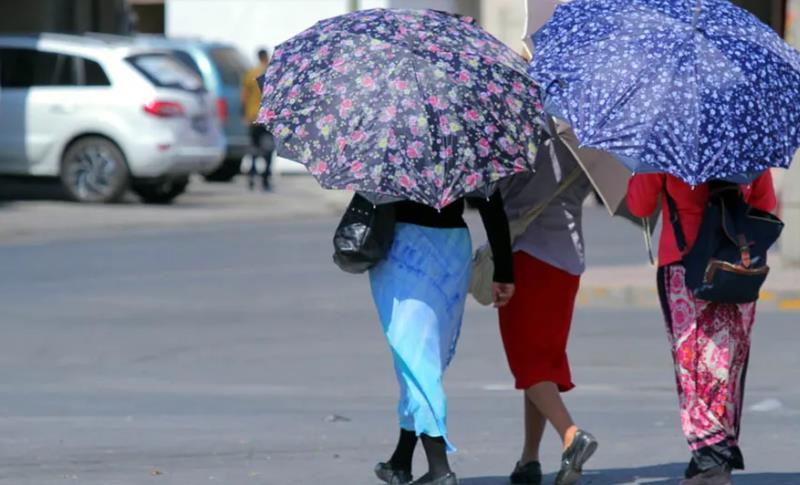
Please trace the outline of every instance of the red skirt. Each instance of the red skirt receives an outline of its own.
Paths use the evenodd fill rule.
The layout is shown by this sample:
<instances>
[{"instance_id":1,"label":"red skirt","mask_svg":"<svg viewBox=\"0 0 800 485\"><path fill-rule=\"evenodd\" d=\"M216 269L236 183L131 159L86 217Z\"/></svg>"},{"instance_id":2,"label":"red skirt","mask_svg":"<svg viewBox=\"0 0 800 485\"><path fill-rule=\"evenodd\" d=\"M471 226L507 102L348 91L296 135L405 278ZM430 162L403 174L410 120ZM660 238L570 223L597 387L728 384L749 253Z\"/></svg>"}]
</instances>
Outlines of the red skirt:
<instances>
[{"instance_id":1,"label":"red skirt","mask_svg":"<svg viewBox=\"0 0 800 485\"><path fill-rule=\"evenodd\" d=\"M499 310L500 330L507 358L517 389L526 389L541 382L554 382L562 393L573 388L566 349L580 277L573 275L520 251L514 253L513 260L516 290L510 302Z\"/></svg>"}]
</instances>

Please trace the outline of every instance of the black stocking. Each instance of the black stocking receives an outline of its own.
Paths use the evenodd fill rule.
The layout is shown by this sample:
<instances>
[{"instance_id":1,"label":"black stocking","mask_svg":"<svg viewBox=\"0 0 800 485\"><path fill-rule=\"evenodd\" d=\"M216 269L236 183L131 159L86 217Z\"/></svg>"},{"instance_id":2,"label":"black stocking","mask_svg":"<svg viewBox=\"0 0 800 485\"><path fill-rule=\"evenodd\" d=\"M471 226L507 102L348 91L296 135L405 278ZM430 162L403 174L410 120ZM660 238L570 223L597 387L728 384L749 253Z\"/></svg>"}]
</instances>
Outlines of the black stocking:
<instances>
[{"instance_id":1,"label":"black stocking","mask_svg":"<svg viewBox=\"0 0 800 485\"><path fill-rule=\"evenodd\" d=\"M412 469L412 462L414 450L417 443L417 436L415 432L401 429L400 434L396 448L389 462L393 469L407 471L410 473Z\"/></svg>"},{"instance_id":2,"label":"black stocking","mask_svg":"<svg viewBox=\"0 0 800 485\"><path fill-rule=\"evenodd\" d=\"M432 480L446 475L451 472L447 457L445 440L441 437L432 437L422 433L421 439L427 458L429 465L429 476Z\"/></svg>"}]
</instances>

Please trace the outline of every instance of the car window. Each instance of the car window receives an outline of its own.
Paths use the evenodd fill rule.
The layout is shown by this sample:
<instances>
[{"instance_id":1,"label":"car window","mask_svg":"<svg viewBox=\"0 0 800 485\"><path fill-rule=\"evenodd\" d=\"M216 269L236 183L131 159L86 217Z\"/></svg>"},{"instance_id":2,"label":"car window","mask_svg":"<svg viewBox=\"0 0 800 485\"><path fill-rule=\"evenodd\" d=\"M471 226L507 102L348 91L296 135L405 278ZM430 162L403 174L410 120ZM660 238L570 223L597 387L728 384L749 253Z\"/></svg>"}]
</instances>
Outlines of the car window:
<instances>
[{"instance_id":1,"label":"car window","mask_svg":"<svg viewBox=\"0 0 800 485\"><path fill-rule=\"evenodd\" d=\"M28 88L36 86L77 86L77 81L75 69L75 59L70 56L21 48L2 48L0 52L0 86L8 88Z\"/></svg>"},{"instance_id":2,"label":"car window","mask_svg":"<svg viewBox=\"0 0 800 485\"><path fill-rule=\"evenodd\" d=\"M231 86L239 86L242 77L249 67L247 62L239 51L233 48L223 47L209 49L209 54L213 62L218 70L223 84Z\"/></svg>"},{"instance_id":3,"label":"car window","mask_svg":"<svg viewBox=\"0 0 800 485\"><path fill-rule=\"evenodd\" d=\"M109 86L111 85L110 81L102 67L97 62L82 58L84 70L84 85L89 86Z\"/></svg>"},{"instance_id":4,"label":"car window","mask_svg":"<svg viewBox=\"0 0 800 485\"><path fill-rule=\"evenodd\" d=\"M170 55L158 53L131 56L126 60L133 66L157 87L172 88L180 89L190 91L200 91L204 89L202 79L193 71L183 63Z\"/></svg>"},{"instance_id":5,"label":"car window","mask_svg":"<svg viewBox=\"0 0 800 485\"><path fill-rule=\"evenodd\" d=\"M176 58L182 62L199 76L203 77L202 76L201 71L198 65L192 56L188 52L181 50L173 50L169 52L171 52Z\"/></svg>"}]
</instances>

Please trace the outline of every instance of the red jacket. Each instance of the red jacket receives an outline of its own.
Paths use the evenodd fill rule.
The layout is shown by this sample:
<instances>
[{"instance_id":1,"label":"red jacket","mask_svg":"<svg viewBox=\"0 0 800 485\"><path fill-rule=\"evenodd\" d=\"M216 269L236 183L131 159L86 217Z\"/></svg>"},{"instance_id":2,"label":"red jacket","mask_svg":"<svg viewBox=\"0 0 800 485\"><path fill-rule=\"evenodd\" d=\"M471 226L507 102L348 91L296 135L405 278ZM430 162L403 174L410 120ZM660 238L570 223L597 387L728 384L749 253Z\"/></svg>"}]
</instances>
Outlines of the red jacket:
<instances>
[{"instance_id":1,"label":"red jacket","mask_svg":"<svg viewBox=\"0 0 800 485\"><path fill-rule=\"evenodd\" d=\"M638 217L649 217L657 208L657 201L661 199L663 211L661 236L659 246L658 257L659 267L678 262L682 259L669 218L669 210L663 192L665 185L676 204L682 229L685 235L688 248L692 247L698 235L709 193L708 185L704 184L693 188L676 177L663 174L636 174L629 180L627 200L631 213ZM775 211L777 201L770 171L766 171L751 184L742 186L746 201L755 208L769 212Z\"/></svg>"}]
</instances>

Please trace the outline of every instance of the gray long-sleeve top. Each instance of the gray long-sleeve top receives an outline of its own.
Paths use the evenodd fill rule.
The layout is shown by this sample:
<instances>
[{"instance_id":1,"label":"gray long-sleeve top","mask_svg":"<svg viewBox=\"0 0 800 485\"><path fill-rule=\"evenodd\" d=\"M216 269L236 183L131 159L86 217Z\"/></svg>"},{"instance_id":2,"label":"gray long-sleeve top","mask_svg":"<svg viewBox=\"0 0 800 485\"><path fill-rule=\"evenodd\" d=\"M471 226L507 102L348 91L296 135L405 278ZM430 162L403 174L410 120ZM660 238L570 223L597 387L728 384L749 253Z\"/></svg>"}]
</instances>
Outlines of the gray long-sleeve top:
<instances>
[{"instance_id":1,"label":"gray long-sleeve top","mask_svg":"<svg viewBox=\"0 0 800 485\"><path fill-rule=\"evenodd\" d=\"M585 257L582 227L582 210L583 202L592 190L591 183L584 173L579 178L551 202L543 212L516 241L513 246L514 251L523 251L538 259L574 275L581 275L585 269ZM555 192L563 179L567 178L578 165L574 159L570 158L559 162L552 156L541 156L535 173L521 173L500 181L500 188L509 220L518 219L521 215L544 201ZM549 150L548 146L544 144L539 150Z\"/></svg>"}]
</instances>

